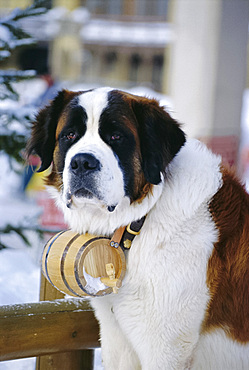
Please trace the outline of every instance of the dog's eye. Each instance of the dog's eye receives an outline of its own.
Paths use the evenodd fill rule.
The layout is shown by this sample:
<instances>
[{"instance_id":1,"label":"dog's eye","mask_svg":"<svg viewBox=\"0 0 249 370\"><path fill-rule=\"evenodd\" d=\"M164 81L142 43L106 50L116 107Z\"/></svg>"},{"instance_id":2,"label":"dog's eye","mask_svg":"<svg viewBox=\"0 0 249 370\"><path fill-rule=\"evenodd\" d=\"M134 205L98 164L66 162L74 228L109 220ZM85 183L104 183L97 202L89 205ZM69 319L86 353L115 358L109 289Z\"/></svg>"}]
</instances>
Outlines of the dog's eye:
<instances>
[{"instance_id":1,"label":"dog's eye","mask_svg":"<svg viewBox=\"0 0 249 370\"><path fill-rule=\"evenodd\" d=\"M113 134L110 139L112 142L115 141L119 141L121 138L122 137L118 134Z\"/></svg>"},{"instance_id":2,"label":"dog's eye","mask_svg":"<svg viewBox=\"0 0 249 370\"><path fill-rule=\"evenodd\" d=\"M66 139L70 141L74 140L76 138L76 134L73 132L71 132L66 135Z\"/></svg>"}]
</instances>

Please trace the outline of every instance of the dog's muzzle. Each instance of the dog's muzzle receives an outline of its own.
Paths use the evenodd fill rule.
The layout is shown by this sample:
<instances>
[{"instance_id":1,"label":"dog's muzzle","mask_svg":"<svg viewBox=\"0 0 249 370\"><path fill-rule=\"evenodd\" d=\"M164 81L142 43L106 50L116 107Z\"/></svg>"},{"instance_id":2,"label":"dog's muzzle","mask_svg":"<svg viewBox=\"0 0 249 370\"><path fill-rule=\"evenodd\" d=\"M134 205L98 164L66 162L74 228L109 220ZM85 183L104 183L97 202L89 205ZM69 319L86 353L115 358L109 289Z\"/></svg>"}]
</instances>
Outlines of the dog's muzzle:
<instances>
[{"instance_id":1,"label":"dog's muzzle","mask_svg":"<svg viewBox=\"0 0 249 370\"><path fill-rule=\"evenodd\" d=\"M77 153L72 157L68 166L68 171L69 175L68 182L68 187L64 190L66 190L65 196L67 208L71 208L73 202L73 198L82 198L90 200L97 200L104 204L109 212L113 212L115 209L118 202L116 201L112 202L108 201L108 197L110 194L110 182L107 181L107 189L106 186L106 176L108 181L111 177L111 173L109 176L109 170L105 170L104 175L103 174L104 168L101 162L94 154L85 152L87 153ZM109 198L112 199L112 194Z\"/></svg>"},{"instance_id":2,"label":"dog's muzzle","mask_svg":"<svg viewBox=\"0 0 249 370\"><path fill-rule=\"evenodd\" d=\"M83 197L89 199L95 197L99 199L101 198L99 192L97 188L97 180L98 174L101 168L100 161L96 157L91 154L87 153L77 153L71 160L69 169L70 175L70 184L69 189L67 196L67 206L70 207L71 201L72 196L79 197Z\"/></svg>"}]
</instances>

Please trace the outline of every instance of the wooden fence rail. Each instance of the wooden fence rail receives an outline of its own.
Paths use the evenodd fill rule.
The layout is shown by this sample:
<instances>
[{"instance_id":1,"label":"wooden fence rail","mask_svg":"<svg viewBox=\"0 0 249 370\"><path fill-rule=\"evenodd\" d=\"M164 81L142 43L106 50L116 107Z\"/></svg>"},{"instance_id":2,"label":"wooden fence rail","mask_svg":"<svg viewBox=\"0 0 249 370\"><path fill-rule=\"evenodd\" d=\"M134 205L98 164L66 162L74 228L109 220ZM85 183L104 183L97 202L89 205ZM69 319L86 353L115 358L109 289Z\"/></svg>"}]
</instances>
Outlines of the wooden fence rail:
<instances>
[{"instance_id":1,"label":"wooden fence rail","mask_svg":"<svg viewBox=\"0 0 249 370\"><path fill-rule=\"evenodd\" d=\"M99 331L98 324L95 318L92 310L85 300L73 299L58 299L54 301L47 301L36 303L6 306L0 307L0 361L20 358L37 356L61 352L67 352L79 350L99 347L98 335Z\"/></svg>"}]
</instances>

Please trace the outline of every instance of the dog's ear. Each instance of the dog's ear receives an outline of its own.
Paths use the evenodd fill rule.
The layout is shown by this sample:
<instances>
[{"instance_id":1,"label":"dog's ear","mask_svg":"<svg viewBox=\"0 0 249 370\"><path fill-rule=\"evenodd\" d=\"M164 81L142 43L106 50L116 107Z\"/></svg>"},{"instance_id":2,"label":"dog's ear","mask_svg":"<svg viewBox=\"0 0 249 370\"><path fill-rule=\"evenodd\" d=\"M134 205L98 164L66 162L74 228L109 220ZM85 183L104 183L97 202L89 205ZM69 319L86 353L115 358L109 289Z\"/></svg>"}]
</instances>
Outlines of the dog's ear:
<instances>
[{"instance_id":1,"label":"dog's ear","mask_svg":"<svg viewBox=\"0 0 249 370\"><path fill-rule=\"evenodd\" d=\"M55 139L57 124L60 116L64 108L67 104L77 93L70 92L66 90L61 90L63 91L58 92L57 96L53 99L49 105L39 111L33 123L32 128L31 137L27 144L26 151L28 157L32 154L36 154L40 157L41 161L41 165L38 172L41 172L45 170L49 167L53 160L53 154L55 146Z\"/></svg>"},{"instance_id":2,"label":"dog's ear","mask_svg":"<svg viewBox=\"0 0 249 370\"><path fill-rule=\"evenodd\" d=\"M133 110L137 118L141 150L143 170L147 181L153 184L159 184L161 180L161 173L165 172L167 166L185 143L185 134L181 129L179 124L160 106L155 99L140 98L133 101Z\"/></svg>"}]
</instances>

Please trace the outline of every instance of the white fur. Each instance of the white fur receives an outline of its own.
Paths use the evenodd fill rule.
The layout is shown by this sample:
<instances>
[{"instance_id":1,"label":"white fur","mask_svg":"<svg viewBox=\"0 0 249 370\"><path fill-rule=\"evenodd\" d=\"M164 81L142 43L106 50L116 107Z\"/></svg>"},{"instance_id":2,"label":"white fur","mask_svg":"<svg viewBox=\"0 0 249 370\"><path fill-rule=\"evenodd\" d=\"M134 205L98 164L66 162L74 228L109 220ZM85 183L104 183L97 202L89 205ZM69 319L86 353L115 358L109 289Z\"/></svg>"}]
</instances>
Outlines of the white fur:
<instances>
[{"instance_id":1,"label":"white fur","mask_svg":"<svg viewBox=\"0 0 249 370\"><path fill-rule=\"evenodd\" d=\"M197 347L195 351L195 360L194 365L192 369L195 370L223 369L226 370L248 370L249 366L249 345L240 344L228 338L222 330L218 330L208 335L203 335L200 339Z\"/></svg>"},{"instance_id":2,"label":"white fur","mask_svg":"<svg viewBox=\"0 0 249 370\"><path fill-rule=\"evenodd\" d=\"M245 354L245 347L230 341L222 331L200 336L200 330L209 298L206 277L207 264L218 236L208 208L209 202L212 197L222 185L222 176L220 170L221 159L213 154L202 144L195 140L189 140L168 167L165 180L153 188L152 194L148 194L141 203L131 203L124 195L113 213L109 213L106 208L89 202L82 207L68 209L62 199L60 193L56 195L58 203L62 209L69 224L76 231L110 235L116 228L148 214L140 234L134 239L131 249L127 254L127 269L123 284L118 294L90 299L100 323L102 352L105 370L133 370L137 369L150 370L196 369L215 370L245 369L242 358ZM111 159L115 174L120 173L107 149L100 141L93 125L91 133L92 137L91 145L96 143L96 154L103 150L105 166ZM88 145L86 140L82 139L71 149L70 156ZM240 359L238 363L232 357L238 355ZM122 184L122 179L118 177L117 184ZM225 354L225 350L231 353Z\"/></svg>"}]
</instances>

